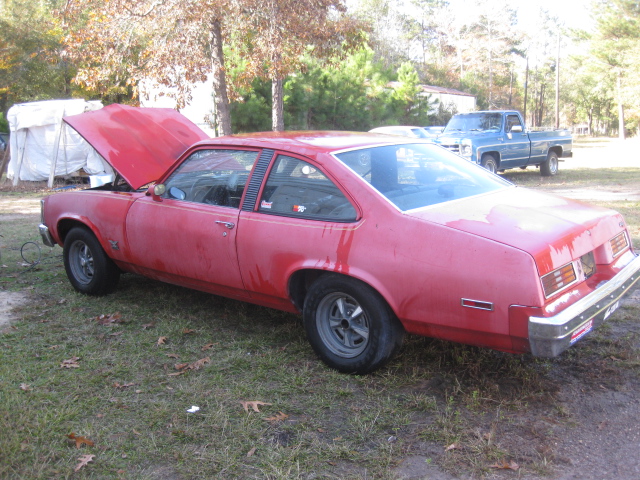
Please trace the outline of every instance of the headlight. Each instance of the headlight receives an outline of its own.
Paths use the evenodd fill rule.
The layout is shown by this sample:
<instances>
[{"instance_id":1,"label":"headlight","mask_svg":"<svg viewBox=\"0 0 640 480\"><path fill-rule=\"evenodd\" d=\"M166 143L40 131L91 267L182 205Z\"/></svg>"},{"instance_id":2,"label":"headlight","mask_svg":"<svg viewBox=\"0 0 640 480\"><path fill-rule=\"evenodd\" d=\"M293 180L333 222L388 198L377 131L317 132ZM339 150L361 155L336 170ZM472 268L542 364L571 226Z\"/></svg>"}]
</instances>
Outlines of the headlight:
<instances>
[{"instance_id":1,"label":"headlight","mask_svg":"<svg viewBox=\"0 0 640 480\"><path fill-rule=\"evenodd\" d=\"M460 155L465 156L471 156L472 154L472 146L471 141L467 140L463 140L461 143L460 148Z\"/></svg>"}]
</instances>

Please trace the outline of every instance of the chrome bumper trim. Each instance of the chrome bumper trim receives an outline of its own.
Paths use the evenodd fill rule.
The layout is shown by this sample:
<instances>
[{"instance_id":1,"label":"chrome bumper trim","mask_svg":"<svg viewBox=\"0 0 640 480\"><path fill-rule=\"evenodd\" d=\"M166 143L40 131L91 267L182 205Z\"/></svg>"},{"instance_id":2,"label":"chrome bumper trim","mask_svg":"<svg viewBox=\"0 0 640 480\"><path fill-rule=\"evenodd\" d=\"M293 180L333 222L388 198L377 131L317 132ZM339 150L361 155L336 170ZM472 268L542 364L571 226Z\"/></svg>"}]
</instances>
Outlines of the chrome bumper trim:
<instances>
[{"instance_id":1,"label":"chrome bumper trim","mask_svg":"<svg viewBox=\"0 0 640 480\"><path fill-rule=\"evenodd\" d=\"M49 231L48 227L44 224L40 224L39 227L39 232L42 238L43 244L49 247L54 247L56 244L53 239Z\"/></svg>"},{"instance_id":2,"label":"chrome bumper trim","mask_svg":"<svg viewBox=\"0 0 640 480\"><path fill-rule=\"evenodd\" d=\"M619 305L619 301L631 292L633 288L640 279L640 256L637 256L614 277L591 293L553 317L530 317L528 326L529 342L533 356L552 357L557 356L586 334L604 322Z\"/></svg>"}]
</instances>

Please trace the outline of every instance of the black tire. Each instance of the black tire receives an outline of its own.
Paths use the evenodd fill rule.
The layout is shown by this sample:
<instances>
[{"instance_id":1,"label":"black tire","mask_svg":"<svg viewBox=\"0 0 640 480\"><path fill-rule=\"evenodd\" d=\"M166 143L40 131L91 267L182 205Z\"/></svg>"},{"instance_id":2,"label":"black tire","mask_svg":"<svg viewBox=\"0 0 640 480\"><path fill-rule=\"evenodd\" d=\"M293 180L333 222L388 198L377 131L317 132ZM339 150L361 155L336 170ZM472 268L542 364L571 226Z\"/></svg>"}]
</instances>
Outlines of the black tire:
<instances>
[{"instance_id":1,"label":"black tire","mask_svg":"<svg viewBox=\"0 0 640 480\"><path fill-rule=\"evenodd\" d=\"M549 151L547 157L547 158L544 162L540 164L540 172L542 176L555 176L558 172L559 162L557 153L554 151Z\"/></svg>"},{"instance_id":2,"label":"black tire","mask_svg":"<svg viewBox=\"0 0 640 480\"><path fill-rule=\"evenodd\" d=\"M493 173L497 173L498 167L498 162L494 154L486 153L481 156L481 166Z\"/></svg>"},{"instance_id":3,"label":"black tire","mask_svg":"<svg viewBox=\"0 0 640 480\"><path fill-rule=\"evenodd\" d=\"M401 347L405 330L388 305L380 295L364 283L343 276L330 274L320 277L310 288L304 303L303 321L309 342L320 359L330 367L343 373L358 374L370 373L386 364Z\"/></svg>"},{"instance_id":4,"label":"black tire","mask_svg":"<svg viewBox=\"0 0 640 480\"><path fill-rule=\"evenodd\" d=\"M114 291L118 283L120 275L120 270L106 254L95 236L87 228L75 227L65 237L63 253L65 269L70 282L77 291L84 294L98 296L105 295Z\"/></svg>"}]
</instances>

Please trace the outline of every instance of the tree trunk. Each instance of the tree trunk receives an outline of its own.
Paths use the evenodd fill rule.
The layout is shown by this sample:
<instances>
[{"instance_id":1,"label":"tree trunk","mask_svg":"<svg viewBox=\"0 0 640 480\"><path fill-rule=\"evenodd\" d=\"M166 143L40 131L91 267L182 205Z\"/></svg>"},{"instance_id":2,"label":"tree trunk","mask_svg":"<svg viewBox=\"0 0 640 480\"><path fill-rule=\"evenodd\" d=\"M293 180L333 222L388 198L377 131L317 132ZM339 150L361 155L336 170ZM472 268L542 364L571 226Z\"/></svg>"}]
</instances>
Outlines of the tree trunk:
<instances>
[{"instance_id":1,"label":"tree trunk","mask_svg":"<svg viewBox=\"0 0 640 480\"><path fill-rule=\"evenodd\" d=\"M272 131L284 131L284 113L283 90L283 79L272 79Z\"/></svg>"},{"instance_id":2,"label":"tree trunk","mask_svg":"<svg viewBox=\"0 0 640 480\"><path fill-rule=\"evenodd\" d=\"M226 75L225 71L221 24L219 19L215 19L212 24L212 64L213 78L214 100L216 111L216 117L217 131L218 135L228 135L232 134L229 102L227 94Z\"/></svg>"},{"instance_id":3,"label":"tree trunk","mask_svg":"<svg viewBox=\"0 0 640 480\"><path fill-rule=\"evenodd\" d=\"M622 97L622 81L621 79L622 75L621 71L618 71L617 86L618 107L619 139L623 140L626 138L626 134L624 114L624 107Z\"/></svg>"}]
</instances>

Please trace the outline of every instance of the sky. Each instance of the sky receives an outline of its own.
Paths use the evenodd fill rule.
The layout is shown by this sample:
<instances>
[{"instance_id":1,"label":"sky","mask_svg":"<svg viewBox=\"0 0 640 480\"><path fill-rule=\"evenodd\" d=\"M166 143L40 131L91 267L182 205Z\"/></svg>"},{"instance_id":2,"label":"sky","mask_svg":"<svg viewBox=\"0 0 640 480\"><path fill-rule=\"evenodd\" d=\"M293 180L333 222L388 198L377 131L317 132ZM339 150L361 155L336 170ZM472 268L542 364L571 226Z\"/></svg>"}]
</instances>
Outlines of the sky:
<instances>
[{"instance_id":1,"label":"sky","mask_svg":"<svg viewBox=\"0 0 640 480\"><path fill-rule=\"evenodd\" d=\"M574 28L588 29L592 22L590 15L590 2L587 0L514 0L511 4L519 9L519 21L525 22L538 16L541 7L549 11L552 16L557 16L567 27Z\"/></svg>"}]
</instances>

